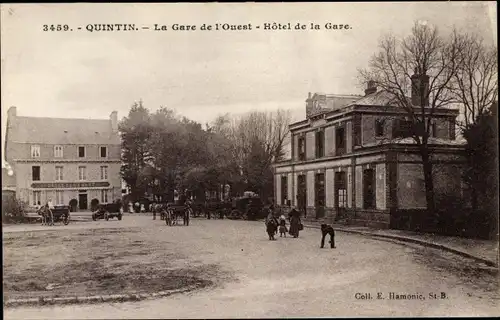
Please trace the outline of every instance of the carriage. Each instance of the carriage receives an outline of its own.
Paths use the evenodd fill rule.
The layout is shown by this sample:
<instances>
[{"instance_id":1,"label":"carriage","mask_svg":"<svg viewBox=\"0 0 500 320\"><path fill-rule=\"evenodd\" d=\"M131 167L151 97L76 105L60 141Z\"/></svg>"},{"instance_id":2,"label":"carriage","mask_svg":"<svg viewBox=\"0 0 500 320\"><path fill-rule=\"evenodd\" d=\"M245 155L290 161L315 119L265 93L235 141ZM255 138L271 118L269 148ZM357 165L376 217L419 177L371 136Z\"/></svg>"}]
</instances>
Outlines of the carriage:
<instances>
[{"instance_id":1,"label":"carriage","mask_svg":"<svg viewBox=\"0 0 500 320\"><path fill-rule=\"evenodd\" d=\"M64 225L68 225L70 220L70 207L65 205L56 205L52 210L52 214L53 220L49 222L50 218L50 215L48 211L48 207L46 206L41 207L37 212L41 217L42 221L42 224L53 225L53 223L60 222L64 224Z\"/></svg>"},{"instance_id":2,"label":"carriage","mask_svg":"<svg viewBox=\"0 0 500 320\"><path fill-rule=\"evenodd\" d=\"M210 200L209 200L206 205L205 210L205 214L207 219L223 219L229 215L231 211L232 207L232 203L228 201Z\"/></svg>"},{"instance_id":3,"label":"carriage","mask_svg":"<svg viewBox=\"0 0 500 320\"><path fill-rule=\"evenodd\" d=\"M231 213L228 218L233 219L237 219L254 220L262 218L268 215L260 198L256 196L243 196L233 200Z\"/></svg>"},{"instance_id":4,"label":"carriage","mask_svg":"<svg viewBox=\"0 0 500 320\"><path fill-rule=\"evenodd\" d=\"M156 205L155 210L160 212L160 219L165 220L166 224L170 226L177 225L180 217L183 221L183 225L189 226L190 217L193 213L191 206L178 201L173 203L161 204Z\"/></svg>"}]
</instances>

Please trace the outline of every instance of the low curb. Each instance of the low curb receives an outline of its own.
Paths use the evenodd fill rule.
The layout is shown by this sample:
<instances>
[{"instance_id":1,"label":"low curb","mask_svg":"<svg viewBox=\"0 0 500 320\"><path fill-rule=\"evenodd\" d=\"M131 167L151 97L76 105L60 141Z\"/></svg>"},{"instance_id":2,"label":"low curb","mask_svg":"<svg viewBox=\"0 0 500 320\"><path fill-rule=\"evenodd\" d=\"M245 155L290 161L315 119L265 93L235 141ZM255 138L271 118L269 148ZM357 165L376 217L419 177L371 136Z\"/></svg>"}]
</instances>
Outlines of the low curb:
<instances>
[{"instance_id":1,"label":"low curb","mask_svg":"<svg viewBox=\"0 0 500 320\"><path fill-rule=\"evenodd\" d=\"M496 262L490 260L475 256L469 253L452 248L444 245L418 239L400 236L392 235L386 235L363 231L351 230L340 228L334 228L335 231L357 234L377 238L382 238L412 243L441 250L446 251L468 258L475 260L480 263L482 263L490 267L499 268ZM304 225L304 227L317 229L321 229L319 226L309 225Z\"/></svg>"},{"instance_id":2,"label":"low curb","mask_svg":"<svg viewBox=\"0 0 500 320\"><path fill-rule=\"evenodd\" d=\"M48 305L77 304L109 302L115 302L138 301L153 298L159 298L181 293L192 291L201 287L200 285L192 285L180 289L176 289L156 292L154 293L139 293L125 294L103 295L72 297L66 297L46 298L46 297L22 299L11 299L4 301L4 307L34 306L35 305L43 306Z\"/></svg>"}]
</instances>

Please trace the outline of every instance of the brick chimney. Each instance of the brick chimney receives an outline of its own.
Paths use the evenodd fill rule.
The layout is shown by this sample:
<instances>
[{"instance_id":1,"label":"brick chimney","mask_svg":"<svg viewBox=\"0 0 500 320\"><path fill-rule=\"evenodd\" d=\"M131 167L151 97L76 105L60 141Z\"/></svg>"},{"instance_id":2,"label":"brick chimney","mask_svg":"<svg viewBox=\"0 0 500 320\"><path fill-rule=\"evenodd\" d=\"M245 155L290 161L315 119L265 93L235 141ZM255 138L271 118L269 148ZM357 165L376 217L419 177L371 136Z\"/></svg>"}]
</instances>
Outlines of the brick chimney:
<instances>
[{"instance_id":1,"label":"brick chimney","mask_svg":"<svg viewBox=\"0 0 500 320\"><path fill-rule=\"evenodd\" d=\"M111 127L113 132L118 132L118 124L117 111L113 111L110 115L110 117Z\"/></svg>"},{"instance_id":2,"label":"brick chimney","mask_svg":"<svg viewBox=\"0 0 500 320\"><path fill-rule=\"evenodd\" d=\"M365 89L365 96L366 96L373 93L377 92L377 87L374 80L370 80L367 85L367 89Z\"/></svg>"},{"instance_id":3,"label":"brick chimney","mask_svg":"<svg viewBox=\"0 0 500 320\"><path fill-rule=\"evenodd\" d=\"M428 106L429 104L428 92L429 88L429 76L425 74L420 74L416 71L411 77L411 81L412 85L411 90L411 99L413 106Z\"/></svg>"}]
</instances>

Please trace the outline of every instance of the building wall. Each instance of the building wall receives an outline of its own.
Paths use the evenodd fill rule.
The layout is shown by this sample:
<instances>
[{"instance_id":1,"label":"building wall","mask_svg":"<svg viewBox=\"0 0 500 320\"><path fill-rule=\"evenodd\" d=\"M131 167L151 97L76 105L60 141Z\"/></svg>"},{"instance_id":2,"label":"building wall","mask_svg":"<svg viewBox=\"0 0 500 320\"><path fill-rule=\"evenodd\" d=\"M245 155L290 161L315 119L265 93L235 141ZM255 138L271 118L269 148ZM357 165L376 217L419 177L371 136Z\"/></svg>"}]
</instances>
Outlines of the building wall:
<instances>
[{"instance_id":1,"label":"building wall","mask_svg":"<svg viewBox=\"0 0 500 320\"><path fill-rule=\"evenodd\" d=\"M314 131L310 131L306 133L306 159L314 159L315 157L315 135Z\"/></svg>"},{"instance_id":2,"label":"building wall","mask_svg":"<svg viewBox=\"0 0 500 320\"><path fill-rule=\"evenodd\" d=\"M352 130L352 121L348 121L346 124L345 129L346 148L346 153L352 153L353 146L353 142L352 135L353 137Z\"/></svg>"},{"instance_id":3,"label":"building wall","mask_svg":"<svg viewBox=\"0 0 500 320\"><path fill-rule=\"evenodd\" d=\"M325 128L325 156L334 156L335 154L335 129L333 126L329 126Z\"/></svg>"},{"instance_id":4,"label":"building wall","mask_svg":"<svg viewBox=\"0 0 500 320\"><path fill-rule=\"evenodd\" d=\"M306 175L307 191L307 206L312 208L315 204L315 194L314 175L314 171L308 171Z\"/></svg>"},{"instance_id":5,"label":"building wall","mask_svg":"<svg viewBox=\"0 0 500 320\"><path fill-rule=\"evenodd\" d=\"M384 139L390 139L392 134L392 118L385 117L378 115L366 114L362 114L361 119L362 145L372 144ZM384 135L380 137L375 137L375 124L376 120L385 118L384 127Z\"/></svg>"},{"instance_id":6,"label":"building wall","mask_svg":"<svg viewBox=\"0 0 500 320\"><path fill-rule=\"evenodd\" d=\"M398 171L397 188L398 206L399 209L426 209L425 189L422 166L421 164L403 163L398 163Z\"/></svg>"},{"instance_id":7,"label":"building wall","mask_svg":"<svg viewBox=\"0 0 500 320\"><path fill-rule=\"evenodd\" d=\"M362 208L363 206L363 199L362 178L363 170L361 165L357 165L355 168L355 200L356 208Z\"/></svg>"},{"instance_id":8,"label":"building wall","mask_svg":"<svg viewBox=\"0 0 500 320\"><path fill-rule=\"evenodd\" d=\"M292 173L289 173L287 176L287 199L291 201L292 204L294 198L293 191L293 177Z\"/></svg>"},{"instance_id":9,"label":"building wall","mask_svg":"<svg viewBox=\"0 0 500 320\"><path fill-rule=\"evenodd\" d=\"M293 134L293 138L292 148L293 148L292 152L293 156L293 160L297 161L298 159L298 143L299 135L297 134Z\"/></svg>"},{"instance_id":10,"label":"building wall","mask_svg":"<svg viewBox=\"0 0 500 320\"><path fill-rule=\"evenodd\" d=\"M282 205L281 200L282 200L281 191L281 175L275 175L275 203L278 205Z\"/></svg>"},{"instance_id":11,"label":"building wall","mask_svg":"<svg viewBox=\"0 0 500 320\"><path fill-rule=\"evenodd\" d=\"M63 148L63 158L55 158L54 153L54 147L57 145L51 144L33 144L9 142L9 150L8 148L9 158L14 160L19 159L35 159L40 161L61 160L101 160L106 159L113 160L120 160L121 156L121 145L112 145L108 144L98 145L61 145ZM31 145L36 145L40 146L40 158L31 158ZM107 147L108 156L105 158L100 157L100 146ZM85 146L85 157L83 158L78 157L78 146Z\"/></svg>"},{"instance_id":12,"label":"building wall","mask_svg":"<svg viewBox=\"0 0 500 320\"><path fill-rule=\"evenodd\" d=\"M331 208L335 207L334 206L334 198L335 194L334 181L334 169L330 168L332 169L327 169L325 175L325 197L326 207Z\"/></svg>"},{"instance_id":13,"label":"building wall","mask_svg":"<svg viewBox=\"0 0 500 320\"><path fill-rule=\"evenodd\" d=\"M385 210L386 208L386 164L384 163L379 163L381 164L376 164L376 208L381 210Z\"/></svg>"}]
</instances>

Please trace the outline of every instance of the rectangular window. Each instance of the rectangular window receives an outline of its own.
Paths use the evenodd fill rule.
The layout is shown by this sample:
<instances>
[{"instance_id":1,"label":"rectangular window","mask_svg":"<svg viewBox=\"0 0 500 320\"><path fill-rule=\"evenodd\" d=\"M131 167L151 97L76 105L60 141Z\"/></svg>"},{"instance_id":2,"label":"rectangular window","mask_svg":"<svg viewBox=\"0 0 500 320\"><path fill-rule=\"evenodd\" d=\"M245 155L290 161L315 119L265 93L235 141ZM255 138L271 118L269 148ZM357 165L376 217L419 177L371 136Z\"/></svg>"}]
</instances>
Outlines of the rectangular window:
<instances>
[{"instance_id":1,"label":"rectangular window","mask_svg":"<svg viewBox=\"0 0 500 320\"><path fill-rule=\"evenodd\" d=\"M375 122L375 136L378 137L382 137L384 136L384 132L385 120L383 119L376 119Z\"/></svg>"},{"instance_id":2,"label":"rectangular window","mask_svg":"<svg viewBox=\"0 0 500 320\"><path fill-rule=\"evenodd\" d=\"M33 204L34 206L41 205L41 191L33 191Z\"/></svg>"},{"instance_id":3,"label":"rectangular window","mask_svg":"<svg viewBox=\"0 0 500 320\"><path fill-rule=\"evenodd\" d=\"M456 133L455 122L454 120L450 120L449 123L449 134L450 140L455 140L456 138Z\"/></svg>"},{"instance_id":4,"label":"rectangular window","mask_svg":"<svg viewBox=\"0 0 500 320\"><path fill-rule=\"evenodd\" d=\"M102 158L106 158L107 156L107 147L100 147L100 157Z\"/></svg>"},{"instance_id":5,"label":"rectangular window","mask_svg":"<svg viewBox=\"0 0 500 320\"><path fill-rule=\"evenodd\" d=\"M431 137L436 138L437 136L437 127L436 122L432 121L431 124Z\"/></svg>"},{"instance_id":6,"label":"rectangular window","mask_svg":"<svg viewBox=\"0 0 500 320\"><path fill-rule=\"evenodd\" d=\"M297 184L297 204L299 211L303 210L306 208L307 204L307 190L306 177L303 173L302 175L298 175Z\"/></svg>"},{"instance_id":7,"label":"rectangular window","mask_svg":"<svg viewBox=\"0 0 500 320\"><path fill-rule=\"evenodd\" d=\"M335 138L336 142L336 155L341 155L345 153L346 151L346 145L345 128L343 127L341 127L336 129L336 134Z\"/></svg>"},{"instance_id":8,"label":"rectangular window","mask_svg":"<svg viewBox=\"0 0 500 320\"><path fill-rule=\"evenodd\" d=\"M306 141L304 136L300 136L298 139L298 156L300 161L304 161L306 158L306 147L305 143Z\"/></svg>"},{"instance_id":9,"label":"rectangular window","mask_svg":"<svg viewBox=\"0 0 500 320\"><path fill-rule=\"evenodd\" d=\"M101 203L108 203L108 190L101 190Z\"/></svg>"},{"instance_id":10,"label":"rectangular window","mask_svg":"<svg viewBox=\"0 0 500 320\"><path fill-rule=\"evenodd\" d=\"M322 130L315 132L316 148L316 158L320 158L324 156L324 131Z\"/></svg>"},{"instance_id":11,"label":"rectangular window","mask_svg":"<svg viewBox=\"0 0 500 320\"><path fill-rule=\"evenodd\" d=\"M288 189L287 180L287 176L282 176L281 179L281 203L282 205L286 205L287 203Z\"/></svg>"},{"instance_id":12,"label":"rectangular window","mask_svg":"<svg viewBox=\"0 0 500 320\"><path fill-rule=\"evenodd\" d=\"M83 146L79 146L78 149L78 154L80 158L84 158L85 156L85 147Z\"/></svg>"},{"instance_id":13,"label":"rectangular window","mask_svg":"<svg viewBox=\"0 0 500 320\"><path fill-rule=\"evenodd\" d=\"M56 191L56 203L54 204L60 205L64 204L64 199L63 195L64 195L63 191Z\"/></svg>"},{"instance_id":14,"label":"rectangular window","mask_svg":"<svg viewBox=\"0 0 500 320\"><path fill-rule=\"evenodd\" d=\"M57 145L55 146L54 147L54 157L57 158L62 158L63 156L63 146Z\"/></svg>"},{"instance_id":15,"label":"rectangular window","mask_svg":"<svg viewBox=\"0 0 500 320\"><path fill-rule=\"evenodd\" d=\"M38 145L32 145L31 148L31 157L34 158L39 158L40 156L40 146Z\"/></svg>"},{"instance_id":16,"label":"rectangular window","mask_svg":"<svg viewBox=\"0 0 500 320\"><path fill-rule=\"evenodd\" d=\"M79 169L79 180L86 180L86 167L84 166L80 166Z\"/></svg>"},{"instance_id":17,"label":"rectangular window","mask_svg":"<svg viewBox=\"0 0 500 320\"><path fill-rule=\"evenodd\" d=\"M364 209L374 209L375 207L375 170L371 169L367 169L363 170L363 197Z\"/></svg>"},{"instance_id":18,"label":"rectangular window","mask_svg":"<svg viewBox=\"0 0 500 320\"><path fill-rule=\"evenodd\" d=\"M102 166L100 167L101 171L101 180L105 180L108 179L108 167L106 166Z\"/></svg>"},{"instance_id":19,"label":"rectangular window","mask_svg":"<svg viewBox=\"0 0 500 320\"><path fill-rule=\"evenodd\" d=\"M393 137L396 138L404 138L411 137L413 136L412 132L412 128L413 126L412 121L408 120L400 119L396 119L394 125L394 130Z\"/></svg>"},{"instance_id":20,"label":"rectangular window","mask_svg":"<svg viewBox=\"0 0 500 320\"><path fill-rule=\"evenodd\" d=\"M41 180L40 175L40 166L32 166L32 181L39 181Z\"/></svg>"},{"instance_id":21,"label":"rectangular window","mask_svg":"<svg viewBox=\"0 0 500 320\"><path fill-rule=\"evenodd\" d=\"M339 172L335 172L335 190L337 190L336 203L336 207L339 208L346 208L347 206L347 192L346 173L343 171Z\"/></svg>"},{"instance_id":22,"label":"rectangular window","mask_svg":"<svg viewBox=\"0 0 500 320\"><path fill-rule=\"evenodd\" d=\"M56 179L54 180L58 181L62 181L63 179L63 167L61 166L57 166L55 167L56 169Z\"/></svg>"}]
</instances>

